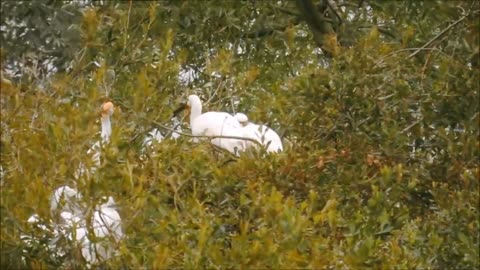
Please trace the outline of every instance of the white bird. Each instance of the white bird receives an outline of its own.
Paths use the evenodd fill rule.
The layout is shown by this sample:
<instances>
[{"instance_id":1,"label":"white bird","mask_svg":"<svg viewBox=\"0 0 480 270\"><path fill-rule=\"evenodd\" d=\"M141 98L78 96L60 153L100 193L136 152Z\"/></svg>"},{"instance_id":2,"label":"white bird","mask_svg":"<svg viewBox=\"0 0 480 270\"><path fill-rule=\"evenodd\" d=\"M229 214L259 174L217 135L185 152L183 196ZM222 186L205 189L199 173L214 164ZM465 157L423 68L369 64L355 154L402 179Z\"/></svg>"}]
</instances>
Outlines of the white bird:
<instances>
[{"instance_id":1,"label":"white bird","mask_svg":"<svg viewBox=\"0 0 480 270\"><path fill-rule=\"evenodd\" d=\"M2 165L0 165L0 187L3 186L4 180L3 181L5 174L5 170L4 170Z\"/></svg>"},{"instance_id":2,"label":"white bird","mask_svg":"<svg viewBox=\"0 0 480 270\"><path fill-rule=\"evenodd\" d=\"M143 160L146 156L144 155L147 151L151 149L154 143L155 144L159 143L162 141L166 138L170 138L175 140L179 138L180 136L181 135L177 132L182 132L182 129L180 125L180 121L175 117L171 118L172 124L172 130L174 131L168 131L163 134L161 133L159 129L155 128L154 128L149 132L146 135L143 141L142 145L142 149L140 157ZM154 156L156 155L156 151L154 151L150 153Z\"/></svg>"},{"instance_id":3,"label":"white bird","mask_svg":"<svg viewBox=\"0 0 480 270\"><path fill-rule=\"evenodd\" d=\"M189 95L187 106L190 107L190 123L193 136L238 136L239 129L242 127L236 118L225 112L217 112L213 111L204 113L202 115L202 105L200 99L197 95ZM237 139L215 138L210 141L214 144L235 154L238 154L238 149L243 144L242 140ZM198 141L195 137L194 141Z\"/></svg>"},{"instance_id":4,"label":"white bird","mask_svg":"<svg viewBox=\"0 0 480 270\"><path fill-rule=\"evenodd\" d=\"M202 135L209 136L217 136L222 134L225 127L231 127L240 128L241 126L237 119L231 115L225 112L213 112L215 111L207 112L202 114L202 105L200 99L197 95L189 95L187 106L190 107L190 123L193 135L196 136Z\"/></svg>"},{"instance_id":5,"label":"white bird","mask_svg":"<svg viewBox=\"0 0 480 270\"><path fill-rule=\"evenodd\" d=\"M121 225L121 218L115 207L115 200L109 196L107 202L100 205L93 214L92 219L92 226L96 240L91 242L88 249L85 245L82 249L82 254L87 261L91 264L111 258L115 253L116 248L119 242L124 236Z\"/></svg>"},{"instance_id":6,"label":"white bird","mask_svg":"<svg viewBox=\"0 0 480 270\"><path fill-rule=\"evenodd\" d=\"M89 176L89 172L93 174L96 170L101 164L100 155L101 157L102 146L109 143L112 132L112 127L110 118L114 111L114 106L112 102L104 102L101 107L101 140L92 145L92 147L87 151L87 155L92 157L93 165L90 169L86 168L85 164L81 163L79 167L76 171L74 175L76 179L80 178L83 174Z\"/></svg>"},{"instance_id":7,"label":"white bird","mask_svg":"<svg viewBox=\"0 0 480 270\"><path fill-rule=\"evenodd\" d=\"M281 140L277 133L270 128L264 125L259 125L249 122L248 123L248 118L245 114L241 113L237 113L234 117L242 124L243 128L242 136L256 140L258 142L265 147L267 152L279 152L283 151L283 145ZM256 147L257 145L250 141L244 141L244 148Z\"/></svg>"},{"instance_id":8,"label":"white bird","mask_svg":"<svg viewBox=\"0 0 480 270\"><path fill-rule=\"evenodd\" d=\"M113 197L109 196L105 203L101 204L93 214L93 226L96 237L106 237L111 235L117 241L123 238L123 233L121 225L121 218L119 214L116 209L116 205Z\"/></svg>"},{"instance_id":9,"label":"white bird","mask_svg":"<svg viewBox=\"0 0 480 270\"><path fill-rule=\"evenodd\" d=\"M176 139L178 139L181 135L178 133L177 132L182 132L181 124L177 117L173 117L171 120L172 122L172 126L173 128L176 132L174 132L171 134L171 138Z\"/></svg>"},{"instance_id":10,"label":"white bird","mask_svg":"<svg viewBox=\"0 0 480 270\"><path fill-rule=\"evenodd\" d=\"M73 215L73 214L67 211L61 212L61 217L63 220L63 224L61 228L61 231L64 236L73 243L81 247L81 253L87 263L87 268L90 268L91 264L96 263L96 258L93 253L93 257L91 250L92 248L92 244L88 238L88 231L82 219Z\"/></svg>"},{"instance_id":11,"label":"white bird","mask_svg":"<svg viewBox=\"0 0 480 270\"><path fill-rule=\"evenodd\" d=\"M62 212L63 211L67 211L72 213L77 216L82 214L82 202L81 204L82 197L80 193L75 189L65 185L60 187L55 190L50 198L50 210L54 216L58 211Z\"/></svg>"},{"instance_id":12,"label":"white bird","mask_svg":"<svg viewBox=\"0 0 480 270\"><path fill-rule=\"evenodd\" d=\"M64 211L60 214L63 221L62 232L68 239L76 244L80 245L82 255L86 261L88 269L92 265L110 258L114 255L117 246L119 242L124 236L121 225L121 218L115 207L115 200L111 197L102 197L106 202L96 207L91 220L91 225L93 229L93 234L96 238L91 240L88 236L88 227L83 216L81 217L74 215L70 212Z\"/></svg>"},{"instance_id":13,"label":"white bird","mask_svg":"<svg viewBox=\"0 0 480 270\"><path fill-rule=\"evenodd\" d=\"M108 259L113 255L116 245L124 236L121 225L121 217L117 211L113 197L102 197L103 203L96 206L90 221L91 227L95 236L95 242L88 238L88 229L86 217L87 207L81 202L82 196L77 190L68 186L62 186L54 191L50 199L50 206L53 216L60 211L59 218L60 224L50 222L53 228L59 228L54 232L55 239L61 234L71 241L80 245L82 255L89 265ZM38 223L39 219L38 214L29 218L29 223ZM40 227L43 231L49 230L45 224ZM57 247L56 251L61 251L62 247ZM51 245L55 246L56 241L52 241Z\"/></svg>"},{"instance_id":14,"label":"white bird","mask_svg":"<svg viewBox=\"0 0 480 270\"><path fill-rule=\"evenodd\" d=\"M30 226L28 233L21 233L20 238L25 244L26 248L21 251L26 255L22 256L22 261L27 264L26 257L31 252L27 249L32 248L41 248L45 250L47 254L57 257L61 257L65 255L65 252L57 247L55 242L58 239L59 233L56 227L51 225L51 221L47 222L42 219L38 214L34 214L29 217L27 221Z\"/></svg>"},{"instance_id":15,"label":"white bird","mask_svg":"<svg viewBox=\"0 0 480 270\"><path fill-rule=\"evenodd\" d=\"M145 151L147 147L151 147L153 142L157 143L161 142L164 138L164 137L161 133L156 127L149 132L147 134L143 142L143 150Z\"/></svg>"}]
</instances>

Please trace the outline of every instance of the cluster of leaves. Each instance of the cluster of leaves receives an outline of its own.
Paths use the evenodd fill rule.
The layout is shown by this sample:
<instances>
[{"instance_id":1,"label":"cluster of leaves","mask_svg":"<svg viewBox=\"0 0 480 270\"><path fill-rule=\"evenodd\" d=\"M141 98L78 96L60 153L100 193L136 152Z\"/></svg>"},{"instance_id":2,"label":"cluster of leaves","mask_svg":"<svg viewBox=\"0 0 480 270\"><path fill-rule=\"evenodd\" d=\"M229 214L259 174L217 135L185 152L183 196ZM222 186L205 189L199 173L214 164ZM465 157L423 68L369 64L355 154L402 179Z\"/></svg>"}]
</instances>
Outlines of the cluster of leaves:
<instances>
[{"instance_id":1,"label":"cluster of leaves","mask_svg":"<svg viewBox=\"0 0 480 270\"><path fill-rule=\"evenodd\" d=\"M38 247L32 247L20 240L20 235L35 233L27 219L33 212L46 219L51 218L47 199L56 187L66 184L77 186L92 207L101 196L115 196L127 237L118 246L119 256L105 262L109 268L297 268L479 268L479 110L478 31L479 2L403 1L339 1L334 9L344 23L335 22L330 32L322 32L301 8L308 0L299 0L296 5L292 1L222 2L186 1L91 3L77 8L79 19L64 30L42 26L63 37L68 29L78 29L81 40L63 39L76 53L63 52L69 60L58 65L66 67L48 78L19 80L1 76L1 227L0 242L2 268L80 267L83 263L75 248L58 262ZM252 154L236 158L211 146L208 142L194 143L186 136L156 144L144 153L142 142L144 134L161 122L168 125L173 111L190 93L197 93L207 101L206 110L239 111L247 113L251 120L269 125L283 137L285 151L277 155ZM116 105L111 142L102 153L102 166L91 178L76 182L74 174L80 163L92 163L86 152L99 135L98 108L107 97ZM2 66L20 64L23 47L11 46L11 38L2 35ZM27 7L2 3L2 13ZM323 24L335 18L327 7ZM45 21L53 20L55 13L46 8ZM183 122L183 130L188 133L188 124Z\"/></svg>"}]
</instances>

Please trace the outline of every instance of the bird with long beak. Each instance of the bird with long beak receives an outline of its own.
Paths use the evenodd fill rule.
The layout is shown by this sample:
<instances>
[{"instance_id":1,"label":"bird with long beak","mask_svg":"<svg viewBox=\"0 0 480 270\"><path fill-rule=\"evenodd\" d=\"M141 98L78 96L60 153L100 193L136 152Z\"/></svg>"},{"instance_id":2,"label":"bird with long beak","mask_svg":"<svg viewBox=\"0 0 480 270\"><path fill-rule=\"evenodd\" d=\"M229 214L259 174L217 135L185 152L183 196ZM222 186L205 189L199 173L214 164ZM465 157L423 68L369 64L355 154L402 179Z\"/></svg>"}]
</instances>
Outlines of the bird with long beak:
<instances>
[{"instance_id":1,"label":"bird with long beak","mask_svg":"<svg viewBox=\"0 0 480 270\"><path fill-rule=\"evenodd\" d=\"M188 102L175 111L174 114L178 114L179 111L186 109L189 111L190 124L193 136L240 136L240 130L241 126L237 119L228 113L224 112L219 112L213 111L202 113L202 104L200 98L196 95L190 95L188 98ZM238 139L222 138L212 138L211 143L227 150L232 153L237 154L242 144L242 141ZM194 142L198 142L198 139L194 137Z\"/></svg>"}]
</instances>

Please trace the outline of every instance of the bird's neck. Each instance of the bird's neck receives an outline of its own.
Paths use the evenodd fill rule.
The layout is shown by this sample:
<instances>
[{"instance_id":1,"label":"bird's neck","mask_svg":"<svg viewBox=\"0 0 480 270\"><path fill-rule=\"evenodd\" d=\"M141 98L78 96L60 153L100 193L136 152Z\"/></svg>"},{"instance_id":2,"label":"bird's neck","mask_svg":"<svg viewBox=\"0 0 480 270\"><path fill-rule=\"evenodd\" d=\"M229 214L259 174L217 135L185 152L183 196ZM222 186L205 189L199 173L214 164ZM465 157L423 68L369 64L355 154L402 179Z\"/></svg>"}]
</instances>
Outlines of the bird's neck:
<instances>
[{"instance_id":1,"label":"bird's neck","mask_svg":"<svg viewBox=\"0 0 480 270\"><path fill-rule=\"evenodd\" d=\"M202 105L198 103L194 103L196 104L191 104L190 120L191 122L199 116L201 115L202 111Z\"/></svg>"},{"instance_id":2,"label":"bird's neck","mask_svg":"<svg viewBox=\"0 0 480 270\"><path fill-rule=\"evenodd\" d=\"M110 117L108 116L102 116L101 123L102 124L101 129L101 137L103 142L109 142L110 137L112 132L111 125Z\"/></svg>"}]
</instances>

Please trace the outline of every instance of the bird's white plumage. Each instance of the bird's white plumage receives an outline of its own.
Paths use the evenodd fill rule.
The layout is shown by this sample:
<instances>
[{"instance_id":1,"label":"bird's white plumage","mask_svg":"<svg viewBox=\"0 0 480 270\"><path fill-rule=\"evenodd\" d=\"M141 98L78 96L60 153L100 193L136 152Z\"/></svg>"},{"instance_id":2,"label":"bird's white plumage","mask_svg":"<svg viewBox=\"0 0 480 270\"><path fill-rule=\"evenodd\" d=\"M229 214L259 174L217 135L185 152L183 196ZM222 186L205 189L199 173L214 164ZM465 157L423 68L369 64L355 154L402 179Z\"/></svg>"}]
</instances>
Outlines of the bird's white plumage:
<instances>
[{"instance_id":1,"label":"bird's white plumage","mask_svg":"<svg viewBox=\"0 0 480 270\"><path fill-rule=\"evenodd\" d=\"M82 197L80 193L75 189L65 185L60 187L55 190L50 198L50 209L53 215L58 211L67 211L75 214L76 215L80 215L82 211L82 207L81 203Z\"/></svg>"},{"instance_id":2,"label":"bird's white plumage","mask_svg":"<svg viewBox=\"0 0 480 270\"><path fill-rule=\"evenodd\" d=\"M28 218L27 223L29 224L30 230L26 233L22 233L20 236L20 240L22 240L26 247L34 247L38 248L41 247L49 254L53 257L59 258L65 255L64 250L56 246L56 241L59 237L60 234L58 229L56 226L52 226L52 222L43 220L38 214L33 214ZM29 253L28 249L22 249L23 253L22 260L26 263L26 257ZM45 241L45 239L50 239L49 241Z\"/></svg>"},{"instance_id":3,"label":"bird's white plumage","mask_svg":"<svg viewBox=\"0 0 480 270\"><path fill-rule=\"evenodd\" d=\"M182 132L182 129L180 125L180 121L175 117L174 116L171 120L172 122L172 126L173 132L168 131L163 134L161 133L159 129L155 128L148 132L145 137L142 144L142 154L139 158L144 159L145 157L144 153L148 150L151 149L154 144L162 142L165 138L171 138L175 140L179 138L180 136L181 135L177 132ZM156 154L155 150L150 154L156 155Z\"/></svg>"},{"instance_id":4,"label":"bird's white plumage","mask_svg":"<svg viewBox=\"0 0 480 270\"><path fill-rule=\"evenodd\" d=\"M149 132L147 134L143 142L144 149L144 151L146 147L151 147L152 143L157 143L161 142L164 138L164 137L161 133L156 127Z\"/></svg>"},{"instance_id":5,"label":"bird's white plumage","mask_svg":"<svg viewBox=\"0 0 480 270\"><path fill-rule=\"evenodd\" d=\"M259 125L249 122L248 123L248 118L245 114L241 113L237 113L234 117L240 122L243 127L242 128L241 136L256 140L258 142L265 147L267 152L278 152L283 151L283 146L282 142L280 138L276 132L270 128L264 125ZM258 146L256 144L250 141L244 141L245 149Z\"/></svg>"},{"instance_id":6,"label":"bird's white plumage","mask_svg":"<svg viewBox=\"0 0 480 270\"><path fill-rule=\"evenodd\" d=\"M87 154L92 160L93 166L87 167L84 163L80 163L79 168L76 170L74 175L76 179L78 179L83 176L89 176L94 173L101 164L101 158L102 146L109 143L112 132L111 116L114 111L114 106L112 102L104 102L101 107L102 112L101 115L101 130L100 134L101 140L95 142L87 152Z\"/></svg>"},{"instance_id":7,"label":"bird's white plumage","mask_svg":"<svg viewBox=\"0 0 480 270\"><path fill-rule=\"evenodd\" d=\"M176 132L173 132L172 131L171 138L176 139L178 139L181 135L178 133L177 132L182 132L182 129L180 121L176 118L178 117L174 117L171 119L173 128Z\"/></svg>"},{"instance_id":8,"label":"bird's white plumage","mask_svg":"<svg viewBox=\"0 0 480 270\"><path fill-rule=\"evenodd\" d=\"M81 194L76 190L67 186L62 186L54 191L50 200L53 216L58 213L58 223L50 221L45 223L36 213L28 219L28 223L33 225L38 230L31 235L22 234L21 239L28 245L38 245L42 242L39 240L48 237L52 239L42 246L53 256L63 256L65 253L65 246L57 246L57 242L60 237L64 237L74 243L74 246L80 246L82 255L86 260L88 268L101 261L111 258L114 254L118 243L124 236L121 225L122 221L120 216L116 209L116 205L113 197L102 197L103 203L96 206L90 220L86 220L87 207L79 203L80 198L82 198ZM89 228L92 228L94 239L89 238Z\"/></svg>"},{"instance_id":9,"label":"bird's white plumage","mask_svg":"<svg viewBox=\"0 0 480 270\"><path fill-rule=\"evenodd\" d=\"M68 212L62 212L62 217L65 222L64 229L64 233L69 240L73 241L81 246L81 252L89 266L98 262L106 260L110 258L114 255L118 242L122 239L124 235L121 226L121 218L115 207L115 203L113 197L108 197L108 201L96 207L92 217L91 223L96 241L92 241L88 236L88 229L85 223L85 220L77 217Z\"/></svg>"},{"instance_id":10,"label":"bird's white plumage","mask_svg":"<svg viewBox=\"0 0 480 270\"><path fill-rule=\"evenodd\" d=\"M121 225L121 218L119 214L116 209L115 201L112 197L108 197L108 201L101 205L100 205L94 213L92 222L94 230L96 237L104 237L113 236L115 240L119 241L123 237L123 233Z\"/></svg>"},{"instance_id":11,"label":"bird's white plumage","mask_svg":"<svg viewBox=\"0 0 480 270\"><path fill-rule=\"evenodd\" d=\"M193 136L238 136L238 129L242 127L236 118L225 112L217 112L213 111L204 113L202 115L202 105L200 99L197 95L189 95L187 105L191 107L190 118L190 123ZM237 139L216 138L211 140L212 143L233 153L237 154L236 149L243 143Z\"/></svg>"}]
</instances>

